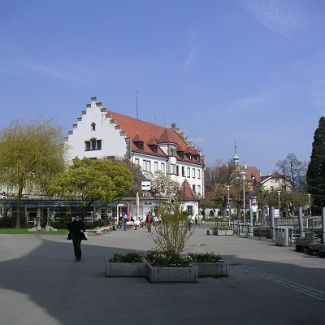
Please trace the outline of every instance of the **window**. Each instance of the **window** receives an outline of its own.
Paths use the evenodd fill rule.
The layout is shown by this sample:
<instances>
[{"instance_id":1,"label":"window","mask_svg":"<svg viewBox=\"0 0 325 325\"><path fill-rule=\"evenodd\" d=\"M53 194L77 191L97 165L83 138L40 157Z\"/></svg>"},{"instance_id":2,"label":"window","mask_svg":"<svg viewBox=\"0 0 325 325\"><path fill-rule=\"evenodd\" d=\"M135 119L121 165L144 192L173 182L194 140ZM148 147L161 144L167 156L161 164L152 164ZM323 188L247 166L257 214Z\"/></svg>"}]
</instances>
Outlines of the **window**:
<instances>
[{"instance_id":1,"label":"window","mask_svg":"<svg viewBox=\"0 0 325 325\"><path fill-rule=\"evenodd\" d=\"M175 164L171 164L170 167L169 173L172 174L176 174L176 165Z\"/></svg>"},{"instance_id":2,"label":"window","mask_svg":"<svg viewBox=\"0 0 325 325\"><path fill-rule=\"evenodd\" d=\"M185 167L182 166L182 177L185 177Z\"/></svg>"},{"instance_id":3,"label":"window","mask_svg":"<svg viewBox=\"0 0 325 325\"><path fill-rule=\"evenodd\" d=\"M176 175L179 176L179 166L176 166Z\"/></svg>"},{"instance_id":4,"label":"window","mask_svg":"<svg viewBox=\"0 0 325 325\"><path fill-rule=\"evenodd\" d=\"M187 177L190 178L190 169L191 168L187 167Z\"/></svg>"},{"instance_id":5,"label":"window","mask_svg":"<svg viewBox=\"0 0 325 325\"><path fill-rule=\"evenodd\" d=\"M158 171L158 162L155 161L154 164L154 172Z\"/></svg>"},{"instance_id":6,"label":"window","mask_svg":"<svg viewBox=\"0 0 325 325\"><path fill-rule=\"evenodd\" d=\"M197 188L197 194L200 195L201 195L201 185L198 185Z\"/></svg>"},{"instance_id":7,"label":"window","mask_svg":"<svg viewBox=\"0 0 325 325\"><path fill-rule=\"evenodd\" d=\"M85 141L85 151L100 150L102 149L102 140L98 140L95 138L93 138L87 141Z\"/></svg>"},{"instance_id":8,"label":"window","mask_svg":"<svg viewBox=\"0 0 325 325\"><path fill-rule=\"evenodd\" d=\"M192 188L194 193L196 193L196 187L193 183Z\"/></svg>"},{"instance_id":9,"label":"window","mask_svg":"<svg viewBox=\"0 0 325 325\"><path fill-rule=\"evenodd\" d=\"M201 177L201 173L200 169L197 169L197 178L200 179Z\"/></svg>"},{"instance_id":10,"label":"window","mask_svg":"<svg viewBox=\"0 0 325 325\"><path fill-rule=\"evenodd\" d=\"M143 150L144 148L144 142L142 141L138 141L133 143L139 148L137 149Z\"/></svg>"},{"instance_id":11,"label":"window","mask_svg":"<svg viewBox=\"0 0 325 325\"><path fill-rule=\"evenodd\" d=\"M135 158L134 161L135 164L139 165L140 164L139 159L140 158Z\"/></svg>"},{"instance_id":12,"label":"window","mask_svg":"<svg viewBox=\"0 0 325 325\"><path fill-rule=\"evenodd\" d=\"M195 178L195 168L192 168L192 178Z\"/></svg>"},{"instance_id":13,"label":"window","mask_svg":"<svg viewBox=\"0 0 325 325\"><path fill-rule=\"evenodd\" d=\"M143 165L142 169L145 171L151 172L151 161L147 160L143 160Z\"/></svg>"},{"instance_id":14,"label":"window","mask_svg":"<svg viewBox=\"0 0 325 325\"><path fill-rule=\"evenodd\" d=\"M165 163L161 163L161 170L164 174L165 170Z\"/></svg>"},{"instance_id":15,"label":"window","mask_svg":"<svg viewBox=\"0 0 325 325\"><path fill-rule=\"evenodd\" d=\"M94 131L96 130L96 123L92 122L91 125L91 130Z\"/></svg>"}]
</instances>

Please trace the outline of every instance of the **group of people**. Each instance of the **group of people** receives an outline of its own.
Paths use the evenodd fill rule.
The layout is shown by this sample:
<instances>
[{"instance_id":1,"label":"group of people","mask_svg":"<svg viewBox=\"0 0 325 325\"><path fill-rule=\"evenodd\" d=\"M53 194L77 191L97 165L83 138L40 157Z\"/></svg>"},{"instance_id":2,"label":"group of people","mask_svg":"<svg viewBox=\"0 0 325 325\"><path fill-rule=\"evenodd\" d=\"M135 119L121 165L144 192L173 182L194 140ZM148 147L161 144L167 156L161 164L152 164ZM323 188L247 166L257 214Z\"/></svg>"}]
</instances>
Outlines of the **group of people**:
<instances>
[{"instance_id":1,"label":"group of people","mask_svg":"<svg viewBox=\"0 0 325 325\"><path fill-rule=\"evenodd\" d=\"M146 216L145 222L142 222L144 221L138 219L134 220L132 216L129 218L126 212L122 217L123 227L124 232L125 230L126 232L128 228L131 227L134 229L136 229L139 227L147 226L148 232L152 231L151 230L151 226L153 221L153 218L151 212L148 212Z\"/></svg>"}]
</instances>

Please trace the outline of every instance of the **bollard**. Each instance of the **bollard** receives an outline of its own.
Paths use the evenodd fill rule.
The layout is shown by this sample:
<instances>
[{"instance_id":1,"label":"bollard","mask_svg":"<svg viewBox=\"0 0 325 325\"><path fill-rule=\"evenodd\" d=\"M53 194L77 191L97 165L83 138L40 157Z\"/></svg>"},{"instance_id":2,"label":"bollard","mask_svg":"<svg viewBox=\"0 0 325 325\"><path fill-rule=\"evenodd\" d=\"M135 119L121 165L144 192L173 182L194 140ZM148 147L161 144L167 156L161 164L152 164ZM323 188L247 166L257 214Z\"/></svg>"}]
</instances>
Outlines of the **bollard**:
<instances>
[{"instance_id":1,"label":"bollard","mask_svg":"<svg viewBox=\"0 0 325 325\"><path fill-rule=\"evenodd\" d=\"M324 245L325 243L325 208L322 208L322 245Z\"/></svg>"},{"instance_id":2,"label":"bollard","mask_svg":"<svg viewBox=\"0 0 325 325\"><path fill-rule=\"evenodd\" d=\"M305 233L303 227L303 220L302 215L303 215L302 211L302 207L299 207L299 211L298 220L299 230L300 238L304 238L305 237Z\"/></svg>"},{"instance_id":3,"label":"bollard","mask_svg":"<svg viewBox=\"0 0 325 325\"><path fill-rule=\"evenodd\" d=\"M273 241L275 240L275 226L274 211L274 207L271 207L270 211L269 209L270 223L271 236Z\"/></svg>"}]
</instances>

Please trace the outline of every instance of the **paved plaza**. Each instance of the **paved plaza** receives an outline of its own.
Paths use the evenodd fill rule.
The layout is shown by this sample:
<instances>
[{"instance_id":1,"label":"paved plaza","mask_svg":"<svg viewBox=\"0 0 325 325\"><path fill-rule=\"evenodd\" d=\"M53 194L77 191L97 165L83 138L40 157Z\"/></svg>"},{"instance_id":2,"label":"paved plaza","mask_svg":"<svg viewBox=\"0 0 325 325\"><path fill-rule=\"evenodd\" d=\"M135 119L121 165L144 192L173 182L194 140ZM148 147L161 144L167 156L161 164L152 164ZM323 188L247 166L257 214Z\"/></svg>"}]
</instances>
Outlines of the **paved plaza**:
<instances>
[{"instance_id":1,"label":"paved plaza","mask_svg":"<svg viewBox=\"0 0 325 325\"><path fill-rule=\"evenodd\" d=\"M72 244L64 237L56 235L0 235L0 324L6 325L111 324L286 324L322 324L325 318L325 259L298 253L291 247L274 247L272 243L260 240L234 237L207 236L205 228L197 227L186 245L186 251L213 251L221 253L230 264L230 277L215 279L211 278L199 279L198 283L190 284L151 284L144 278L104 278L104 259L111 256L115 251L136 250L147 250L154 247L153 242L145 229L131 230L126 232L119 230L100 236L90 236L88 241L83 244L83 261L74 263Z\"/></svg>"}]
</instances>

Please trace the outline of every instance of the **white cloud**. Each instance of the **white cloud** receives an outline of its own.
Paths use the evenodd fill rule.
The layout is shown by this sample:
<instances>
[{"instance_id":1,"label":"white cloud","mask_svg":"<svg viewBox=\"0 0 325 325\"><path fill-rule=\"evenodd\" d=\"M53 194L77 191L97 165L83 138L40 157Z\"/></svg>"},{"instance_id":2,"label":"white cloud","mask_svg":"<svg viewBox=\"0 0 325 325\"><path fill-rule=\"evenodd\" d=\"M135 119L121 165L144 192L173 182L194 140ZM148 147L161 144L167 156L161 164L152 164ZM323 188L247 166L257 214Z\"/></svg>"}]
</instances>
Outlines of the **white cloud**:
<instances>
[{"instance_id":1,"label":"white cloud","mask_svg":"<svg viewBox=\"0 0 325 325\"><path fill-rule=\"evenodd\" d=\"M304 18L302 13L297 6L295 6L293 2L289 0L286 1L282 0L242 0L241 3L246 10L259 22L272 31L285 36L289 36L294 31L300 29L304 26Z\"/></svg>"},{"instance_id":2,"label":"white cloud","mask_svg":"<svg viewBox=\"0 0 325 325\"><path fill-rule=\"evenodd\" d=\"M69 82L82 82L89 81L90 78L91 77L83 73L77 68L74 69L74 71L66 71L49 66L41 64L26 64L25 63L24 68L30 71L43 74L62 81Z\"/></svg>"},{"instance_id":3,"label":"white cloud","mask_svg":"<svg viewBox=\"0 0 325 325\"><path fill-rule=\"evenodd\" d=\"M188 53L187 56L186 60L183 66L184 71L185 70L189 69L192 64L193 61L197 55L198 52L196 48L191 48Z\"/></svg>"},{"instance_id":4,"label":"white cloud","mask_svg":"<svg viewBox=\"0 0 325 325\"><path fill-rule=\"evenodd\" d=\"M237 111L252 111L256 110L261 109L267 104L269 104L272 99L273 91L272 89L268 89L270 90L263 91L254 95L234 100L230 105L232 110Z\"/></svg>"}]
</instances>

